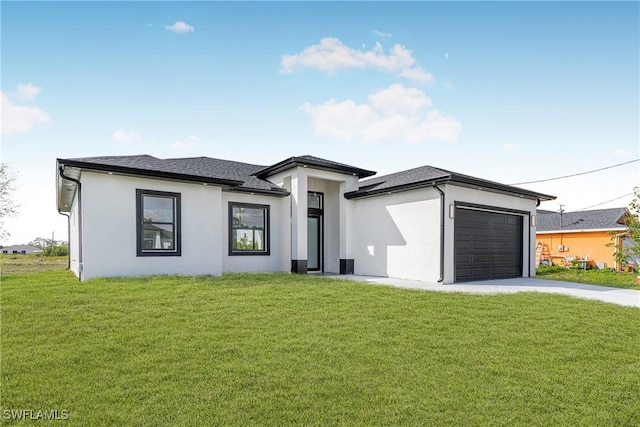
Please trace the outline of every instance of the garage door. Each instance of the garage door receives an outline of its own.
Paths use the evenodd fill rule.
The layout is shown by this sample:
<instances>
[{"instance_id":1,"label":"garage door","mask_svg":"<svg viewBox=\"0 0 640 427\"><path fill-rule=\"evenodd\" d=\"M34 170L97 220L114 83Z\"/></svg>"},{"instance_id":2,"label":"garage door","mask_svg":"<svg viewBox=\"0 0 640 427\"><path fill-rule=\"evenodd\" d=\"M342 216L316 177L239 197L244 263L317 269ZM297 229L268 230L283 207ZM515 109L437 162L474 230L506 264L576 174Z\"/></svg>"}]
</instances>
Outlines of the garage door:
<instances>
[{"instance_id":1,"label":"garage door","mask_svg":"<svg viewBox=\"0 0 640 427\"><path fill-rule=\"evenodd\" d=\"M522 238L523 228L523 216L484 211L456 208L454 232L455 248L455 273L457 282L464 281L518 277L522 276L522 268L523 246Z\"/></svg>"}]
</instances>

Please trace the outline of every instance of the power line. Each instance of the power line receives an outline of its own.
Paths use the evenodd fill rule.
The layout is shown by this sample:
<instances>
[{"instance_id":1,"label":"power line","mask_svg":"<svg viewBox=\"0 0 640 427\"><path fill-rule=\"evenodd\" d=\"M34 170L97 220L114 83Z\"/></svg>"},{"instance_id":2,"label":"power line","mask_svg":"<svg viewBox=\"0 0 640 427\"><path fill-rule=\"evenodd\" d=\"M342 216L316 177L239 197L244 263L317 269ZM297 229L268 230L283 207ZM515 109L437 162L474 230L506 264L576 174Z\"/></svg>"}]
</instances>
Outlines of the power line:
<instances>
[{"instance_id":1,"label":"power line","mask_svg":"<svg viewBox=\"0 0 640 427\"><path fill-rule=\"evenodd\" d=\"M631 192L613 199L603 202L590 206L576 210L577 211L581 211L593 208L594 207L600 206L610 202L618 200L634 194L635 193Z\"/></svg>"},{"instance_id":2,"label":"power line","mask_svg":"<svg viewBox=\"0 0 640 427\"><path fill-rule=\"evenodd\" d=\"M509 185L520 185L545 182L556 180L564 179L577 176L584 175L596 172L621 166L640 161L640 159L635 159L630 161L601 168L584 172L563 176L552 178L540 180L524 182L516 183Z\"/></svg>"}]
</instances>

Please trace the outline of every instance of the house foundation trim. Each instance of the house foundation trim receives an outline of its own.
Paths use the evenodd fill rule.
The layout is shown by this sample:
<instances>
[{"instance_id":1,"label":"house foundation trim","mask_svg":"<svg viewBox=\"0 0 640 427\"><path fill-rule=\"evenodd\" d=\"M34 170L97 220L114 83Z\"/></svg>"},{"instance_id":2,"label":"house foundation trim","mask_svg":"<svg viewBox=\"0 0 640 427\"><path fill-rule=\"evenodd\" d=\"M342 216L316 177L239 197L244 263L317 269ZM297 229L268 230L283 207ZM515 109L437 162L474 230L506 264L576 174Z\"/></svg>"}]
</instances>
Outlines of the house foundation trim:
<instances>
[{"instance_id":1,"label":"house foundation trim","mask_svg":"<svg viewBox=\"0 0 640 427\"><path fill-rule=\"evenodd\" d=\"M354 259L340 259L339 262L340 263L339 272L341 274L354 274Z\"/></svg>"},{"instance_id":2,"label":"house foundation trim","mask_svg":"<svg viewBox=\"0 0 640 427\"><path fill-rule=\"evenodd\" d=\"M307 274L307 260L291 260L291 271L292 273L303 274Z\"/></svg>"}]
</instances>

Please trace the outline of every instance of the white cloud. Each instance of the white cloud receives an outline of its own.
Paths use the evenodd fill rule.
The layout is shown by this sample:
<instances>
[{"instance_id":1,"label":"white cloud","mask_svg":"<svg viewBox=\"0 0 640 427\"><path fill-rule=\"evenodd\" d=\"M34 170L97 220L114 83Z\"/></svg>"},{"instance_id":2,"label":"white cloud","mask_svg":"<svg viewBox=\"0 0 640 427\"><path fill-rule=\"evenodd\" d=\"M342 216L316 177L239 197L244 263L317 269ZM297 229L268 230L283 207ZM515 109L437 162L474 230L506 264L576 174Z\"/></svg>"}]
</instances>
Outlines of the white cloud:
<instances>
[{"instance_id":1,"label":"white cloud","mask_svg":"<svg viewBox=\"0 0 640 427\"><path fill-rule=\"evenodd\" d=\"M427 72L421 68L417 67L413 67L411 68L407 68L402 70L399 75L410 80L417 81L415 82L429 83L433 82L434 78L432 74Z\"/></svg>"},{"instance_id":2,"label":"white cloud","mask_svg":"<svg viewBox=\"0 0 640 427\"><path fill-rule=\"evenodd\" d=\"M428 82L433 80L433 76L420 68L414 66L416 60L413 56L412 51L401 45L396 44L386 54L380 42L376 44L370 51L353 49L345 45L338 38L324 38L318 44L307 47L300 53L292 55L282 55L280 73L291 73L301 68L307 68L316 69L332 75L341 70L357 68L370 68L388 72L394 72L403 77L422 82Z\"/></svg>"},{"instance_id":3,"label":"white cloud","mask_svg":"<svg viewBox=\"0 0 640 427\"><path fill-rule=\"evenodd\" d=\"M39 108L18 105L13 103L5 93L1 93L1 133L5 134L23 132L29 130L36 123L48 122L50 118L49 114Z\"/></svg>"},{"instance_id":4,"label":"white cloud","mask_svg":"<svg viewBox=\"0 0 640 427\"><path fill-rule=\"evenodd\" d=\"M385 38L389 38L393 36L391 35L393 34L389 33L382 32L378 30L373 29L375 30L371 30L372 33L380 37Z\"/></svg>"},{"instance_id":5,"label":"white cloud","mask_svg":"<svg viewBox=\"0 0 640 427\"><path fill-rule=\"evenodd\" d=\"M411 87L407 88L401 84L393 84L387 88L377 91L369 95L368 100L369 105L378 110L392 114L395 112L408 113L414 113L425 107L431 106L433 101L423 92L416 88Z\"/></svg>"},{"instance_id":6,"label":"white cloud","mask_svg":"<svg viewBox=\"0 0 640 427\"><path fill-rule=\"evenodd\" d=\"M176 149L186 149L193 148L197 146L201 140L200 138L194 135L191 135L186 138L181 140L179 140L175 141L170 144L170 147Z\"/></svg>"},{"instance_id":7,"label":"white cloud","mask_svg":"<svg viewBox=\"0 0 640 427\"><path fill-rule=\"evenodd\" d=\"M449 53L447 52L445 52L444 56L445 60L448 60L449 58Z\"/></svg>"},{"instance_id":8,"label":"white cloud","mask_svg":"<svg viewBox=\"0 0 640 427\"><path fill-rule=\"evenodd\" d=\"M509 142L502 145L502 149L506 151L512 151L520 148L520 146L519 145L514 143Z\"/></svg>"},{"instance_id":9,"label":"white cloud","mask_svg":"<svg viewBox=\"0 0 640 427\"><path fill-rule=\"evenodd\" d=\"M426 119L422 121L419 126L407 135L406 140L410 142L418 143L433 140L448 140L452 141L457 139L461 129L461 124L453 117L436 110L427 113Z\"/></svg>"},{"instance_id":10,"label":"white cloud","mask_svg":"<svg viewBox=\"0 0 640 427\"><path fill-rule=\"evenodd\" d=\"M135 142L140 140L141 136L138 134L134 132L130 132L125 130L126 129L117 129L113 134L113 139L120 142Z\"/></svg>"},{"instance_id":11,"label":"white cloud","mask_svg":"<svg viewBox=\"0 0 640 427\"><path fill-rule=\"evenodd\" d=\"M30 101L34 100L37 95L43 91L42 87L34 86L31 82L26 84L19 83L16 87L17 89L16 94L16 98L23 101Z\"/></svg>"},{"instance_id":12,"label":"white cloud","mask_svg":"<svg viewBox=\"0 0 640 427\"><path fill-rule=\"evenodd\" d=\"M178 34L182 34L195 31L194 27L190 25L183 21L176 21L173 25L169 26L170 25L165 25L165 29L173 32Z\"/></svg>"},{"instance_id":13,"label":"white cloud","mask_svg":"<svg viewBox=\"0 0 640 427\"><path fill-rule=\"evenodd\" d=\"M350 99L340 102L333 99L318 105L304 104L300 109L311 118L312 128L317 135L327 135L342 140L368 142L386 140L400 140L405 142L420 143L435 140L456 140L462 125L454 118L436 110L427 111L432 105L431 99L423 92L416 88L406 87L400 84L393 84L387 88L371 93L366 104L358 104Z\"/></svg>"},{"instance_id":14,"label":"white cloud","mask_svg":"<svg viewBox=\"0 0 640 427\"><path fill-rule=\"evenodd\" d=\"M632 154L631 150L625 149L616 149L613 151L613 155L616 156L629 156Z\"/></svg>"}]
</instances>

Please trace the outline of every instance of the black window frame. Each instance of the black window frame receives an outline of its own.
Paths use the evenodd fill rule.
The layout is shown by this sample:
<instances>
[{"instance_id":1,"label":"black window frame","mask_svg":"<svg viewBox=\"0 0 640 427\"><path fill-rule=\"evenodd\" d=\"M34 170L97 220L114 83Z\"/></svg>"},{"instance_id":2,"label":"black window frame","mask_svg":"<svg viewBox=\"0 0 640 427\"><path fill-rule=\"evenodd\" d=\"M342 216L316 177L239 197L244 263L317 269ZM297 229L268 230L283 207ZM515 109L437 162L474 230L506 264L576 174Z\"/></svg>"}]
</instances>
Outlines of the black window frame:
<instances>
[{"instance_id":1,"label":"black window frame","mask_svg":"<svg viewBox=\"0 0 640 427\"><path fill-rule=\"evenodd\" d=\"M181 193L141 189L136 189L136 237L137 257L156 256L181 256ZM174 206L173 219L172 223L156 222L160 224L172 224L174 232L174 249L144 249L143 245L144 235L144 207L143 200L145 196L172 198L174 199Z\"/></svg>"},{"instance_id":2,"label":"black window frame","mask_svg":"<svg viewBox=\"0 0 640 427\"><path fill-rule=\"evenodd\" d=\"M229 201L228 204L228 252L229 256L270 256L270 205L259 204ZM233 249L233 208L235 207L255 209L260 209L264 211L264 236L265 242L263 250L249 250Z\"/></svg>"}]
</instances>

